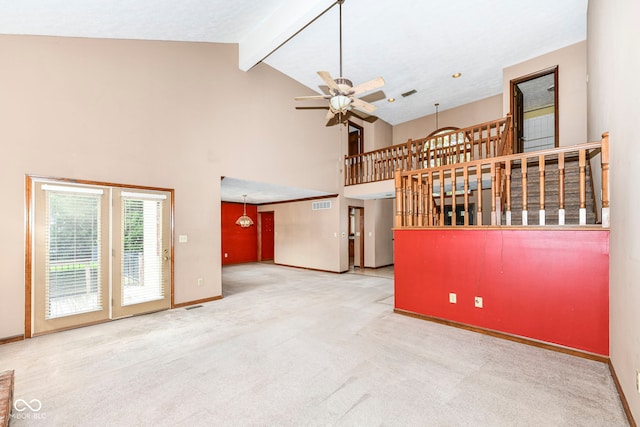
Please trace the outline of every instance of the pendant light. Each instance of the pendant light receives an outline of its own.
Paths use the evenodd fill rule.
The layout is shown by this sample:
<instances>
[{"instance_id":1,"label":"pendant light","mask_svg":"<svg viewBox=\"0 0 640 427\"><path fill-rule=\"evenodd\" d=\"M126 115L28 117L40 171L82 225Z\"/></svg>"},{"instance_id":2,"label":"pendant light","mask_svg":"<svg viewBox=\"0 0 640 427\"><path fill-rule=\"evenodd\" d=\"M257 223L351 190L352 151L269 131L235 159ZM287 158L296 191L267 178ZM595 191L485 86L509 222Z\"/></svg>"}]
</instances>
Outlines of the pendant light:
<instances>
[{"instance_id":1,"label":"pendant light","mask_svg":"<svg viewBox=\"0 0 640 427\"><path fill-rule=\"evenodd\" d=\"M253 220L246 214L246 199L247 195L243 195L243 215L238 218L235 225L239 225L243 228L247 228L254 224Z\"/></svg>"}]
</instances>

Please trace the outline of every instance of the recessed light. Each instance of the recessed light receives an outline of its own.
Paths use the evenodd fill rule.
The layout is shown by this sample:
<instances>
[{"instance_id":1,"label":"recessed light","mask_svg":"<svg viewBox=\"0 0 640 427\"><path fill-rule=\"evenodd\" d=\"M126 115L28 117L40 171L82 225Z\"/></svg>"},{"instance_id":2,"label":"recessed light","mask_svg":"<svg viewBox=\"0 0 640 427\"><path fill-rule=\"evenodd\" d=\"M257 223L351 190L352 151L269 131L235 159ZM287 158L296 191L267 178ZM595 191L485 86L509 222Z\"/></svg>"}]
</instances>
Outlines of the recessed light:
<instances>
[{"instance_id":1,"label":"recessed light","mask_svg":"<svg viewBox=\"0 0 640 427\"><path fill-rule=\"evenodd\" d=\"M454 74L453 73L452 78L457 78L461 77L462 73L458 72Z\"/></svg>"},{"instance_id":2,"label":"recessed light","mask_svg":"<svg viewBox=\"0 0 640 427\"><path fill-rule=\"evenodd\" d=\"M391 97L392 98L388 98L388 102L392 103L395 102L395 98Z\"/></svg>"}]
</instances>

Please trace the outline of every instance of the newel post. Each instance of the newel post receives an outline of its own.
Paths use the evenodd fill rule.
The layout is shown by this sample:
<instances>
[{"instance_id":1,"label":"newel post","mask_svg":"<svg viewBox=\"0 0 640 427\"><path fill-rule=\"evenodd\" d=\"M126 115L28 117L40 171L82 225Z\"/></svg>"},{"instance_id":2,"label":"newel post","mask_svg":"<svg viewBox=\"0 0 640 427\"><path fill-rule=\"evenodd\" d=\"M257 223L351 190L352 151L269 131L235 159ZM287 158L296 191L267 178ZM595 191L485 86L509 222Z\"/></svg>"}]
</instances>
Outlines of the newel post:
<instances>
[{"instance_id":1,"label":"newel post","mask_svg":"<svg viewBox=\"0 0 640 427\"><path fill-rule=\"evenodd\" d=\"M602 227L610 227L610 213L609 174L609 132L602 133L601 157L602 179L601 197L602 201Z\"/></svg>"},{"instance_id":2,"label":"newel post","mask_svg":"<svg viewBox=\"0 0 640 427\"><path fill-rule=\"evenodd\" d=\"M395 173L396 203L395 224L395 228L399 228L403 226L403 205L404 199L403 194L402 183L401 170L396 170Z\"/></svg>"},{"instance_id":3,"label":"newel post","mask_svg":"<svg viewBox=\"0 0 640 427\"><path fill-rule=\"evenodd\" d=\"M504 154L509 155L513 154L514 152L514 145L513 147L514 141L514 130L513 121L512 123L513 118L511 113L508 113L506 117L507 119L508 130L507 133L507 147L504 152Z\"/></svg>"}]
</instances>

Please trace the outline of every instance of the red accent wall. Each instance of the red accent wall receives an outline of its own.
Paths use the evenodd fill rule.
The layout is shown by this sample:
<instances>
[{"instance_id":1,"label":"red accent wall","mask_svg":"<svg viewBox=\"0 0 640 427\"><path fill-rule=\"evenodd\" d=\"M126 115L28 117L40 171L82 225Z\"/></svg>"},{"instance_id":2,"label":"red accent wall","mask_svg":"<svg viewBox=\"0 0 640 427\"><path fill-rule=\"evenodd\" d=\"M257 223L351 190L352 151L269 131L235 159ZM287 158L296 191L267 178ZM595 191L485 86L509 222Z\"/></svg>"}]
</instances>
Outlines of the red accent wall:
<instances>
[{"instance_id":1,"label":"red accent wall","mask_svg":"<svg viewBox=\"0 0 640 427\"><path fill-rule=\"evenodd\" d=\"M507 333L603 355L609 354L609 230L531 230L461 229L457 230L395 230L395 308L407 311ZM483 308L475 308L474 303L475 296L483 297ZM457 293L457 304L449 303L449 293Z\"/></svg>"},{"instance_id":2,"label":"red accent wall","mask_svg":"<svg viewBox=\"0 0 640 427\"><path fill-rule=\"evenodd\" d=\"M254 221L254 225L247 228L243 228L235 224L236 220L243 214L243 204L222 202L221 207L221 219L222 265L250 262L256 262L258 253L257 240L257 206L251 205L246 205L247 215ZM225 253L228 255L226 258Z\"/></svg>"}]
</instances>

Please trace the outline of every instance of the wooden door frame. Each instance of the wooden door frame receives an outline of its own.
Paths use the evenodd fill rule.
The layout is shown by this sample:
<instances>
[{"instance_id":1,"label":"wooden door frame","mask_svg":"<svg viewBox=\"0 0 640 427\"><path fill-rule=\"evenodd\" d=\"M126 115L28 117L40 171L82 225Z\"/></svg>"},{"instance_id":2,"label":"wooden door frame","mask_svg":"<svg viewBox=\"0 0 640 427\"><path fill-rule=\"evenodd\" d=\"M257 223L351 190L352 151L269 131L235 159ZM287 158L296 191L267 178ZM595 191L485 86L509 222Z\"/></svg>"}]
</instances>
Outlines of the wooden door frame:
<instances>
[{"instance_id":1,"label":"wooden door frame","mask_svg":"<svg viewBox=\"0 0 640 427\"><path fill-rule=\"evenodd\" d=\"M35 205L33 201L34 181L48 181L60 184L80 184L93 186L126 188L140 190L162 191L171 193L169 230L170 234L170 278L171 282L170 289L170 308L175 308L174 293L175 282L174 273L174 238L175 198L174 189L103 182L98 181L51 177L47 176L31 175L27 174L25 177L25 213L26 217L25 232L25 303L24 338L33 338L32 304L33 290L33 245L35 218ZM88 325L79 325L74 327L82 327ZM113 321L111 319L105 321Z\"/></svg>"},{"instance_id":2,"label":"wooden door frame","mask_svg":"<svg viewBox=\"0 0 640 427\"><path fill-rule=\"evenodd\" d=\"M348 121L347 131L348 131L347 139L348 143L347 151L349 156L357 154L361 154L364 153L364 128L361 126L351 121ZM349 126L353 126L359 130L358 153L353 154L349 152L349 137L350 133L349 130Z\"/></svg>"},{"instance_id":3,"label":"wooden door frame","mask_svg":"<svg viewBox=\"0 0 640 427\"><path fill-rule=\"evenodd\" d=\"M510 80L510 110L514 124L515 125L517 118L515 108L515 92L514 88L521 83L551 74L554 75L554 137L554 143L555 147L559 147L559 88L558 84L559 78L559 66L557 65ZM516 141L517 131L514 126L513 132L514 138L514 151L521 152L523 147L521 141Z\"/></svg>"},{"instance_id":4,"label":"wooden door frame","mask_svg":"<svg viewBox=\"0 0 640 427\"><path fill-rule=\"evenodd\" d=\"M358 210L359 214L359 226L358 230L360 233L360 243L359 247L360 257L359 268L365 268L364 261L364 239L365 235L364 230L364 214L365 208L360 206L348 206L348 219L350 222L351 210L353 209ZM354 260L354 268L355 266L355 258ZM347 256L349 256L348 253L347 251Z\"/></svg>"}]
</instances>

